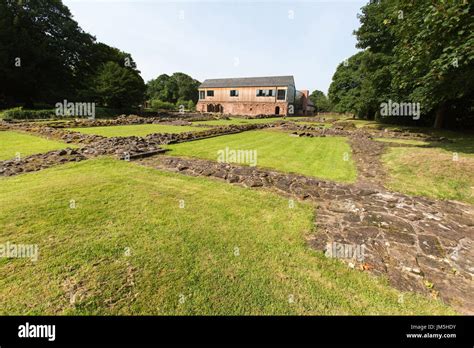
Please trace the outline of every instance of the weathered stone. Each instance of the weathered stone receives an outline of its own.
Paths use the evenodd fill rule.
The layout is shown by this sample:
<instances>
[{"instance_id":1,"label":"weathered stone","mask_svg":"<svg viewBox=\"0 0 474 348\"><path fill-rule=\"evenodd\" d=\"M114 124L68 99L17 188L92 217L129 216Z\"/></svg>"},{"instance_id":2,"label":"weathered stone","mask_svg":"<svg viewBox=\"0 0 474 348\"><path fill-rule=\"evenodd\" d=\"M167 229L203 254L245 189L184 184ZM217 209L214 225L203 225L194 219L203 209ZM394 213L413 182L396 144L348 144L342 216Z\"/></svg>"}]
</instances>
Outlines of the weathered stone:
<instances>
[{"instance_id":1,"label":"weathered stone","mask_svg":"<svg viewBox=\"0 0 474 348\"><path fill-rule=\"evenodd\" d=\"M439 241L435 236L429 235L420 234L418 237L419 245L423 252L428 255L432 255L438 257L444 257L445 252L444 252Z\"/></svg>"}]
</instances>

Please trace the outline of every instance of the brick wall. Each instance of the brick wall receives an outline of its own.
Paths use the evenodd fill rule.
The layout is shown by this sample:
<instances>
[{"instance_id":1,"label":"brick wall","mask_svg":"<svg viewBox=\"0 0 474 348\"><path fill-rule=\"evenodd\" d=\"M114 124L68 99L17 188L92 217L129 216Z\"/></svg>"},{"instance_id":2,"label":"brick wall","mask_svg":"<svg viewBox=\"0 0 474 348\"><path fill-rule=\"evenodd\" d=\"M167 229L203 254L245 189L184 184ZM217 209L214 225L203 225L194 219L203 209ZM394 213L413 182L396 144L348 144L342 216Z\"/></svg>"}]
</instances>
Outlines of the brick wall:
<instances>
[{"instance_id":1,"label":"brick wall","mask_svg":"<svg viewBox=\"0 0 474 348\"><path fill-rule=\"evenodd\" d=\"M261 102L215 102L211 103L207 102L199 102L196 106L196 110L200 112L208 112L208 105L213 105L214 109L213 113L214 112L223 112L224 114L239 115L258 115L262 114L267 115L271 115L276 114L276 107L279 107L279 115L288 115L288 104L285 102L278 103L273 102L269 103Z\"/></svg>"}]
</instances>

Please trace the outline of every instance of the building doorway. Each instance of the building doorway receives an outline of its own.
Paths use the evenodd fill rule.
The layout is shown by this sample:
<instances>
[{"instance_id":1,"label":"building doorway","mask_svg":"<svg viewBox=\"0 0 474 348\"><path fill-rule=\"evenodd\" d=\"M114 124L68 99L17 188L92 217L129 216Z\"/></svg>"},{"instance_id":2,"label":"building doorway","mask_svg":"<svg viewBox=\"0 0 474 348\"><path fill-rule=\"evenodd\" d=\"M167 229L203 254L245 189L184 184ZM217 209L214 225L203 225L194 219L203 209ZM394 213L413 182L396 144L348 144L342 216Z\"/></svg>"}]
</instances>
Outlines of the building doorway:
<instances>
[{"instance_id":1,"label":"building doorway","mask_svg":"<svg viewBox=\"0 0 474 348\"><path fill-rule=\"evenodd\" d=\"M280 108L281 107L277 106L275 108L275 115L279 115L280 113Z\"/></svg>"}]
</instances>

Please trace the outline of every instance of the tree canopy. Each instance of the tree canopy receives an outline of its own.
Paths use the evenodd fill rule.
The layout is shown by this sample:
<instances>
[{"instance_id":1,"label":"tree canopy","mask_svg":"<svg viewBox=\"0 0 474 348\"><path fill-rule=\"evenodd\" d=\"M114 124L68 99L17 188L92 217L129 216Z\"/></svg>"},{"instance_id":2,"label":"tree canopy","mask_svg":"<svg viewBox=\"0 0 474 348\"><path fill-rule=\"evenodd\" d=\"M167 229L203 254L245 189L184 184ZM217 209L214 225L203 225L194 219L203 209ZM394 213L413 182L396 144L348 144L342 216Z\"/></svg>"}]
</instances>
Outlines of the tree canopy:
<instances>
[{"instance_id":1,"label":"tree canopy","mask_svg":"<svg viewBox=\"0 0 474 348\"><path fill-rule=\"evenodd\" d=\"M101 66L94 84L96 88L95 92L101 104L113 108L121 108L136 107L141 101L145 91L145 85L143 80L140 75L134 74L131 70L121 66L117 62L109 61Z\"/></svg>"},{"instance_id":2,"label":"tree canopy","mask_svg":"<svg viewBox=\"0 0 474 348\"><path fill-rule=\"evenodd\" d=\"M201 83L188 75L180 72L176 72L171 75L163 74L152 80L147 83L147 89L146 93L148 100L157 99L163 102L167 102L175 104L179 101L187 101L191 100L195 104L198 100L198 88Z\"/></svg>"},{"instance_id":3,"label":"tree canopy","mask_svg":"<svg viewBox=\"0 0 474 348\"><path fill-rule=\"evenodd\" d=\"M433 121L436 127L441 127L443 122L452 124L469 118L473 119L472 111L474 92L474 27L473 4L466 1L446 1L434 2L427 0L414 1L402 0L373 0L363 7L360 17L361 26L355 33L358 41L357 46L363 50L338 66L329 91L329 97L337 111L353 112L360 117L367 118L379 117L380 103L390 100L420 103L424 122Z\"/></svg>"},{"instance_id":4,"label":"tree canopy","mask_svg":"<svg viewBox=\"0 0 474 348\"><path fill-rule=\"evenodd\" d=\"M310 94L309 98L313 103L317 112L327 112L331 111L331 105L327 97L322 91L316 90Z\"/></svg>"},{"instance_id":5,"label":"tree canopy","mask_svg":"<svg viewBox=\"0 0 474 348\"><path fill-rule=\"evenodd\" d=\"M0 3L0 107L19 105L31 106L35 103L53 104L64 99L97 102L105 99L105 95L98 95L97 91L104 90L103 85L95 87L94 82L103 81L103 78L98 78L99 73L103 74L105 63L114 62L117 69L116 77L122 76L126 81L115 81L127 86L133 74L135 82L141 79L135 63L130 55L105 44L96 42L96 38L81 29L66 6L59 0L27 1L5 0ZM143 98L133 91L133 104L139 103ZM136 90L143 92L143 85ZM123 73L122 69L126 69L130 73ZM113 65L108 65L108 72Z\"/></svg>"}]
</instances>

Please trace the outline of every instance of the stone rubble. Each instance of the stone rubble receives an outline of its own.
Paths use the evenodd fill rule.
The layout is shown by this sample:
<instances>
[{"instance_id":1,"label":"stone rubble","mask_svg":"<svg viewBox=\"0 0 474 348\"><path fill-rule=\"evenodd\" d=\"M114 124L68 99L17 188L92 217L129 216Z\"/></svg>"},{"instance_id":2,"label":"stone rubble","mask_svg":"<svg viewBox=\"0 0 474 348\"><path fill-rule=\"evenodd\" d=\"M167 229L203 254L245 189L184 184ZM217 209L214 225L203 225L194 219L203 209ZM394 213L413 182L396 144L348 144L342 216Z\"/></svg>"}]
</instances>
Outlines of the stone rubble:
<instances>
[{"instance_id":1,"label":"stone rubble","mask_svg":"<svg viewBox=\"0 0 474 348\"><path fill-rule=\"evenodd\" d=\"M113 155L120 159L135 158L154 153L163 152L161 145L190 141L228 134L232 134L255 129L262 129L271 126L266 124L249 124L213 127L209 129L179 133L154 133L144 137L130 136L132 137L106 137L75 132L62 129L45 126L38 126L28 124L22 126L16 125L8 129L25 131L43 136L48 138L57 139L69 143L79 144L83 146L74 151L74 161L77 161L97 156L108 155ZM21 173L40 170L56 164L60 164L68 162L64 156L63 150L59 150L37 155L30 156L18 161L11 160L7 161L0 161L0 176L9 176L16 175Z\"/></svg>"}]
</instances>

